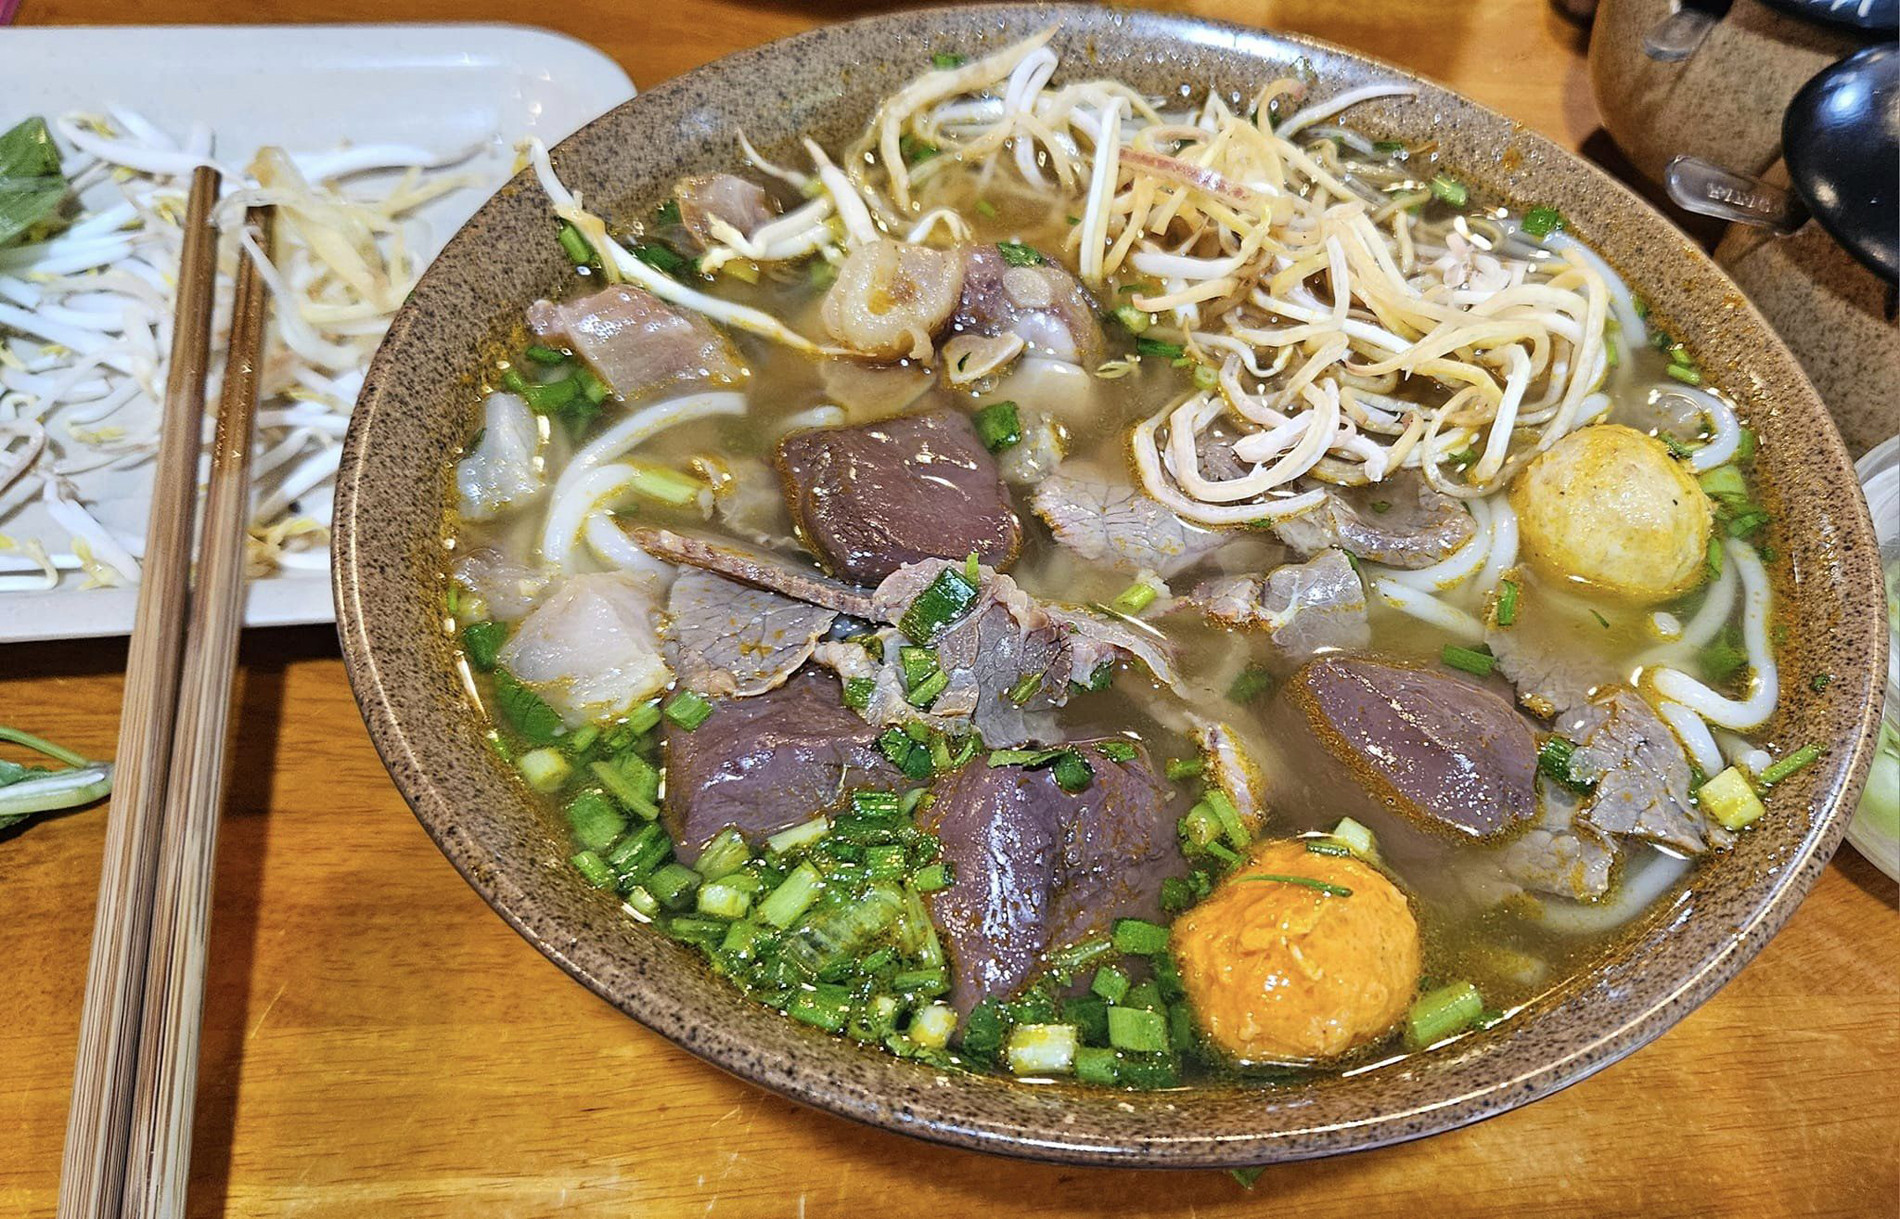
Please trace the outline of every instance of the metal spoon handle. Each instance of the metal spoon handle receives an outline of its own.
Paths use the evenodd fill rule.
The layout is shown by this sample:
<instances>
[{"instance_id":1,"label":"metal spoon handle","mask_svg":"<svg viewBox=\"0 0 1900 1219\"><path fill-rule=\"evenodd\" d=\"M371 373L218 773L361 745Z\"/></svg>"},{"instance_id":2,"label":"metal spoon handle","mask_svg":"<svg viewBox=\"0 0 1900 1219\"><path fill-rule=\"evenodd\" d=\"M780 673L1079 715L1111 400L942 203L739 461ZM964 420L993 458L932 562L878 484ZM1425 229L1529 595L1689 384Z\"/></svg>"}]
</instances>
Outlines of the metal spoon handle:
<instances>
[{"instance_id":1,"label":"metal spoon handle","mask_svg":"<svg viewBox=\"0 0 1900 1219\"><path fill-rule=\"evenodd\" d=\"M1769 184L1756 177L1735 172L1696 157L1678 156L1665 168L1665 186L1672 200L1685 210L1733 222L1770 229L1783 234L1795 232L1808 218L1807 209L1792 192Z\"/></svg>"}]
</instances>

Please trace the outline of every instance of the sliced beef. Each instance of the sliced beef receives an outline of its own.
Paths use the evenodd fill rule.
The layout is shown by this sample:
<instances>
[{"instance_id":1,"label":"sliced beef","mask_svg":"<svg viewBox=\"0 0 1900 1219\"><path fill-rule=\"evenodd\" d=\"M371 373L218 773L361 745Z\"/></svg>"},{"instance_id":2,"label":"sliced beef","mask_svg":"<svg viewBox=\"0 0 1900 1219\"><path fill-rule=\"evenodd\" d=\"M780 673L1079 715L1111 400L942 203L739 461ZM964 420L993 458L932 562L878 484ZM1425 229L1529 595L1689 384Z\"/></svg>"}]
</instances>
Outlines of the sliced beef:
<instances>
[{"instance_id":1,"label":"sliced beef","mask_svg":"<svg viewBox=\"0 0 1900 1219\"><path fill-rule=\"evenodd\" d=\"M1098 307L1074 277L1051 260L1025 266L1012 265L996 245L966 247L961 299L950 319L949 332L956 334L991 335L1016 334L1035 352L1091 369L1101 360L1105 342L1097 317Z\"/></svg>"},{"instance_id":2,"label":"sliced beef","mask_svg":"<svg viewBox=\"0 0 1900 1219\"><path fill-rule=\"evenodd\" d=\"M1344 552L1330 547L1303 564L1284 564L1266 575L1230 576L1200 583L1184 601L1224 626L1265 631L1281 658L1301 661L1326 651L1362 652L1372 642L1364 585Z\"/></svg>"},{"instance_id":3,"label":"sliced beef","mask_svg":"<svg viewBox=\"0 0 1900 1219\"><path fill-rule=\"evenodd\" d=\"M1096 470L1068 467L1047 476L1037 488L1031 507L1047 523L1057 540L1085 560L1106 563L1128 572L1152 572L1166 579L1230 540L1230 534L1191 526L1170 510L1131 485L1125 476L1110 477Z\"/></svg>"},{"instance_id":4,"label":"sliced beef","mask_svg":"<svg viewBox=\"0 0 1900 1219\"><path fill-rule=\"evenodd\" d=\"M1048 709L1068 703L1075 682L1087 685L1103 664L1133 659L1143 662L1158 679L1172 686L1179 681L1167 643L1125 626L1072 608L1044 604L1021 590L1011 578L983 568L978 594L971 607L932 643L950 683L925 712L905 702L898 649L908 641L892 630L881 633L885 658L881 663L853 645L820 648L817 658L847 676L871 677L877 684L864 716L875 724L921 719L936 726L957 729L972 723L992 747L1009 747L1049 738ZM895 624L939 574L962 565L935 560L907 566L886 579L874 594L870 619Z\"/></svg>"},{"instance_id":5,"label":"sliced beef","mask_svg":"<svg viewBox=\"0 0 1900 1219\"><path fill-rule=\"evenodd\" d=\"M742 379L746 371L731 343L702 316L677 310L636 286L620 285L583 297L561 302L537 301L528 310L528 324L537 336L564 342L573 348L622 400L630 400L677 383L707 380L728 383Z\"/></svg>"},{"instance_id":6,"label":"sliced beef","mask_svg":"<svg viewBox=\"0 0 1900 1219\"><path fill-rule=\"evenodd\" d=\"M823 672L807 670L778 688L756 697L715 701L713 713L691 732L666 724L666 795L662 813L681 860L690 864L719 830L734 825L754 843L776 832L804 822L835 804L847 789L868 787L887 790L903 785L903 777L874 746L875 731L843 704L839 682Z\"/></svg>"},{"instance_id":7,"label":"sliced beef","mask_svg":"<svg viewBox=\"0 0 1900 1219\"><path fill-rule=\"evenodd\" d=\"M988 565L1007 568L1021 547L1021 526L992 456L980 443L968 418L952 410L849 427L807 430L788 437L778 446L777 459L792 517L829 572L841 578L872 585L908 563L930 558L960 559L974 551Z\"/></svg>"},{"instance_id":8,"label":"sliced beef","mask_svg":"<svg viewBox=\"0 0 1900 1219\"><path fill-rule=\"evenodd\" d=\"M528 614L545 590L550 577L547 571L530 567L492 547L482 547L463 554L453 562L452 571L456 582L484 601L490 619L512 623Z\"/></svg>"},{"instance_id":9,"label":"sliced beef","mask_svg":"<svg viewBox=\"0 0 1900 1219\"><path fill-rule=\"evenodd\" d=\"M1306 556L1333 545L1364 559L1403 569L1419 569L1444 559L1464 545L1475 534L1475 521L1457 500L1432 489L1416 471L1400 471L1381 482L1355 488L1318 484L1327 493L1321 503L1307 511L1277 522L1273 529L1285 543Z\"/></svg>"},{"instance_id":10,"label":"sliced beef","mask_svg":"<svg viewBox=\"0 0 1900 1219\"><path fill-rule=\"evenodd\" d=\"M502 667L548 702L571 727L622 714L664 688L672 676L661 654L657 606L640 580L624 572L579 573L566 578L522 619L497 656Z\"/></svg>"},{"instance_id":11,"label":"sliced beef","mask_svg":"<svg viewBox=\"0 0 1900 1219\"><path fill-rule=\"evenodd\" d=\"M1500 626L1487 614L1484 639L1497 659L1497 670L1515 685L1520 703L1533 713L1547 720L1587 703L1595 690L1620 681L1615 664L1603 654L1603 622L1589 614L1587 604L1539 585L1538 581L1519 572L1517 609L1511 626Z\"/></svg>"},{"instance_id":12,"label":"sliced beef","mask_svg":"<svg viewBox=\"0 0 1900 1219\"><path fill-rule=\"evenodd\" d=\"M671 562L713 572L740 582L857 617L868 618L875 614L871 596L834 581L795 560L756 548L675 533L669 530L640 527L627 531L634 542L651 555Z\"/></svg>"},{"instance_id":13,"label":"sliced beef","mask_svg":"<svg viewBox=\"0 0 1900 1219\"><path fill-rule=\"evenodd\" d=\"M1023 439L996 455L998 464L1005 481L1016 487L1036 486L1056 471L1065 456L1066 432L1054 417L1045 412L1025 408L1018 411Z\"/></svg>"},{"instance_id":14,"label":"sliced beef","mask_svg":"<svg viewBox=\"0 0 1900 1219\"><path fill-rule=\"evenodd\" d=\"M1614 847L1595 829L1579 818L1579 798L1569 791L1540 777L1537 782L1538 820L1503 849L1500 862L1507 878L1524 889L1583 901L1601 898L1608 890L1616 857Z\"/></svg>"},{"instance_id":15,"label":"sliced beef","mask_svg":"<svg viewBox=\"0 0 1900 1219\"><path fill-rule=\"evenodd\" d=\"M830 630L837 612L691 568L674 580L667 605L667 636L679 683L707 696L756 696L781 684L811 656L815 643Z\"/></svg>"},{"instance_id":16,"label":"sliced beef","mask_svg":"<svg viewBox=\"0 0 1900 1219\"><path fill-rule=\"evenodd\" d=\"M1498 834L1535 815L1536 745L1528 724L1506 701L1490 691L1447 675L1369 659L1325 656L1308 663L1289 680L1288 693L1329 755L1389 806L1427 826L1481 838Z\"/></svg>"},{"instance_id":17,"label":"sliced beef","mask_svg":"<svg viewBox=\"0 0 1900 1219\"><path fill-rule=\"evenodd\" d=\"M676 186L674 196L679 208L681 225L698 249L706 249L718 241L712 230L712 220L719 219L747 238L777 215L772 200L760 186L733 174L715 173L684 177Z\"/></svg>"},{"instance_id":18,"label":"sliced beef","mask_svg":"<svg viewBox=\"0 0 1900 1219\"><path fill-rule=\"evenodd\" d=\"M939 837L956 882L928 899L947 952L952 978L951 1004L965 1014L984 998L1009 996L1034 974L1044 953L1107 929L1115 917L1157 918L1162 881L1185 871L1185 862L1176 848L1172 793L1151 767L1144 751L1128 762L1113 762L1090 743L1076 746L1095 774L1086 790L1072 794L1059 788L1049 768L991 767L975 760L941 782L919 824Z\"/></svg>"},{"instance_id":19,"label":"sliced beef","mask_svg":"<svg viewBox=\"0 0 1900 1219\"><path fill-rule=\"evenodd\" d=\"M1595 782L1595 789L1585 801L1579 820L1602 833L1642 838L1692 855L1732 841L1727 831L1705 817L1690 795L1691 772L1689 760L1676 737L1641 695L1624 685L1607 691L1569 717L1559 726L1577 745L1571 767L1578 778Z\"/></svg>"}]
</instances>

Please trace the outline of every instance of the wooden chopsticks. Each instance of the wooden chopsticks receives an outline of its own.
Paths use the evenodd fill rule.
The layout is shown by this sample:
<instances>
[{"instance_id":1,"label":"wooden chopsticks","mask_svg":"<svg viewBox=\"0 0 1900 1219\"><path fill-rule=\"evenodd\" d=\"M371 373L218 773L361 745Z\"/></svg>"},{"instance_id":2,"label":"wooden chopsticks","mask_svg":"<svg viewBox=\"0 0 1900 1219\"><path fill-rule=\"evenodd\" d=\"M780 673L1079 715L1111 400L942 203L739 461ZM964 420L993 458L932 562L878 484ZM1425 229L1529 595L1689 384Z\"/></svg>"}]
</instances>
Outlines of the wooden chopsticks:
<instances>
[{"instance_id":1,"label":"wooden chopsticks","mask_svg":"<svg viewBox=\"0 0 1900 1219\"><path fill-rule=\"evenodd\" d=\"M242 602L251 448L268 297L253 259L242 250L195 586L190 586L194 513L216 279L217 233L211 219L220 181L215 171L201 167L193 176L180 270L178 308L138 610L128 660L115 789L111 805L58 1205L60 1219L181 1216L188 1173L216 832L224 782L224 743ZM269 210L255 208L245 219L268 251Z\"/></svg>"}]
</instances>

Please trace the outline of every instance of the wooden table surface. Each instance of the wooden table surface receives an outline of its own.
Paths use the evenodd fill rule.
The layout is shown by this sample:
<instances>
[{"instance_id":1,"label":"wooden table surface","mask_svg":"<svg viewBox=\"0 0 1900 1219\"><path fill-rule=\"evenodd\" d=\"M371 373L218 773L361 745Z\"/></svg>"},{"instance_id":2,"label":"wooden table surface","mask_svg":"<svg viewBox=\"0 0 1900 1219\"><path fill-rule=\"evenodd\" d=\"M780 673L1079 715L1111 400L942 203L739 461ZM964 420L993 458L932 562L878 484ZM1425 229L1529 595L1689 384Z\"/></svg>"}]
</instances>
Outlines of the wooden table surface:
<instances>
[{"instance_id":1,"label":"wooden table surface","mask_svg":"<svg viewBox=\"0 0 1900 1219\"><path fill-rule=\"evenodd\" d=\"M1067 1170L944 1150L802 1109L728 1077L650 1034L572 982L497 919L433 848L388 780L363 731L328 627L250 632L242 656L233 784L220 849L191 1207L193 1215L339 1216L734 1215L1243 1214L1893 1215L1900 1206L1900 923L1894 885L1845 848L1783 933L1727 988L1652 1046L1565 1092L1505 1116L1420 1143L1267 1172L1251 1194L1223 1174ZM96 807L0 836L0 1216L52 1214L105 818ZM1534 0L1229 0L1169 6L1325 37L1437 78L1576 148L1596 131L1579 34ZM26 23L505 20L545 23L603 47L644 87L731 50L880 7L837 0L507 3L494 0L25 0ZM125 656L122 642L0 647L0 717L99 757L112 752Z\"/></svg>"}]
</instances>

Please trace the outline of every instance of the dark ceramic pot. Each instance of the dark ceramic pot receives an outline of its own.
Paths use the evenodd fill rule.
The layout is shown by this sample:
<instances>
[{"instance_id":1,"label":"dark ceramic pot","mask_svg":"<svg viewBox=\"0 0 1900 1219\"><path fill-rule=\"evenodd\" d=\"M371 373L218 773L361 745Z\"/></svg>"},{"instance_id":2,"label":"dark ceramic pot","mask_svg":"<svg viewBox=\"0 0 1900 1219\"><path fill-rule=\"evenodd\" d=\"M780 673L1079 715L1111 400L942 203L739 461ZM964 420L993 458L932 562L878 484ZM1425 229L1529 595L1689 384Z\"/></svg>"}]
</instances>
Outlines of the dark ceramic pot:
<instances>
[{"instance_id":1,"label":"dark ceramic pot","mask_svg":"<svg viewBox=\"0 0 1900 1219\"><path fill-rule=\"evenodd\" d=\"M448 465L474 426L479 369L518 326L525 305L568 276L545 198L527 177L509 184L450 242L397 318L371 370L348 436L334 519L338 626L356 693L389 772L443 852L508 922L584 985L696 1055L773 1091L857 1120L948 1144L1056 1161L1173 1167L1234 1166L1330 1154L1420 1137L1497 1114L1579 1080L1656 1037L1735 974L1785 922L1837 844L1868 763L1885 647L1880 578L1870 525L1839 437L1793 359L1733 285L1679 233L1620 185L1517 123L1428 83L1414 102L1363 106L1353 118L1375 136L1438 140L1446 164L1479 189L1526 202L1560 201L1571 228L1620 268L1761 431L1764 494L1779 523L1788 697L1767 736L1772 746L1826 740L1831 752L1776 791L1775 813L1632 928L1615 952L1506 1025L1381 1069L1274 1090L1226 1085L1127 1095L942 1072L829 1037L750 1003L679 946L635 922L566 864L565 830L536 808L484 743L444 629L445 538L452 493ZM1053 23L1066 73L1116 74L1155 94L1188 82L1251 90L1303 56L1318 70L1320 94L1408 74L1322 43L1188 18L1095 7L1017 7L914 10L824 29L731 57L666 83L590 125L556 150L556 169L596 207L631 215L683 174L731 164L740 125L770 155L806 133L836 145L935 51L986 52ZM1812 694L1806 676L1826 670L1836 679Z\"/></svg>"}]
</instances>

